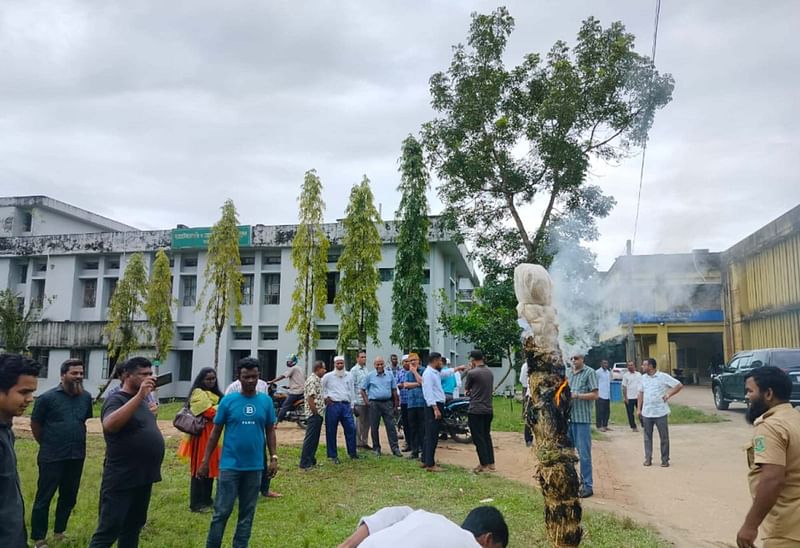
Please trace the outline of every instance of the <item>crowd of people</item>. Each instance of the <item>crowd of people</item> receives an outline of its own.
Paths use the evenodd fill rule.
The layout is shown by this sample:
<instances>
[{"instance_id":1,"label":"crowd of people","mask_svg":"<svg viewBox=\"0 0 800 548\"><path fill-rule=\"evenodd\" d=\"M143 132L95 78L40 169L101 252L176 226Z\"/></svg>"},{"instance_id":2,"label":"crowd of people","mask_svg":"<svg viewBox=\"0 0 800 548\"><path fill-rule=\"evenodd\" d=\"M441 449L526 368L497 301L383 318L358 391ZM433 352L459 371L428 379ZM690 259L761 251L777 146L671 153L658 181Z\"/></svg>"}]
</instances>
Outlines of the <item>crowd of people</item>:
<instances>
[{"instance_id":1,"label":"crowd of people","mask_svg":"<svg viewBox=\"0 0 800 548\"><path fill-rule=\"evenodd\" d=\"M307 423L299 464L300 470L314 470L323 423L326 431L327 458L338 465L337 429L342 426L348 457L359 460L358 448L383 456L379 430L382 422L391 454L399 458L406 452L430 473L441 470L435 459L444 404L464 391L469 398L469 424L478 457L475 473L495 471L493 443L491 438L493 377L478 350L471 351L468 365L447 368L442 355L433 351L423 366L418 355L390 356L389 366L377 355L369 369L365 352L358 352L355 366L347 371L344 356L335 356L331 372L318 360L307 379L292 355L287 358L287 371L280 377L290 380L290 393L277 413L255 358L244 358L237 363L237 379L222 392L214 368L202 368L194 381L185 407L202 425L181 442L178 453L189 462L189 510L212 513L205 546L220 547L226 526L237 502L238 514L232 545L237 548L248 546L258 497L281 496L269 489L278 468L276 425L294 403L304 398ZM100 416L106 445L96 528L89 547L136 547L145 524L154 483L160 482L165 443L157 422L156 380L150 360L135 356L118 365L119 387L107 393ZM760 526L765 547L782 547L800 543L797 513L800 508L800 419L789 402L793 384L785 371L767 366L754 369L746 379L749 421L755 428L747 454L753 504L737 536L738 547L753 547ZM31 432L39 445L37 489L31 514L30 538L38 548L46 546L51 500L58 494L52 538L63 538L79 492L86 453L86 421L92 417L92 398L83 388L84 365L72 358L60 366L61 383L36 398L31 416ZM29 546L14 446L13 418L24 413L36 393L39 364L18 354L0 354L0 546L18 548ZM439 515L404 507L390 507L364 518L342 546L382 546L387 535L402 540L440 535L454 546L507 546L509 532L501 513L492 507L475 508L460 527ZM655 358L643 360L641 373L631 361L622 377L622 394L631 431L644 430L644 466L652 466L653 430L659 432L661 467L670 467L668 402L683 389L680 381L658 370ZM576 354L565 372L571 391L569 435L579 458L581 497L593 496L591 441L592 411L598 416L597 428L608 429L609 374L607 361L597 371L585 365L584 355ZM526 443L534 442L531 431L524 432Z\"/></svg>"}]
</instances>

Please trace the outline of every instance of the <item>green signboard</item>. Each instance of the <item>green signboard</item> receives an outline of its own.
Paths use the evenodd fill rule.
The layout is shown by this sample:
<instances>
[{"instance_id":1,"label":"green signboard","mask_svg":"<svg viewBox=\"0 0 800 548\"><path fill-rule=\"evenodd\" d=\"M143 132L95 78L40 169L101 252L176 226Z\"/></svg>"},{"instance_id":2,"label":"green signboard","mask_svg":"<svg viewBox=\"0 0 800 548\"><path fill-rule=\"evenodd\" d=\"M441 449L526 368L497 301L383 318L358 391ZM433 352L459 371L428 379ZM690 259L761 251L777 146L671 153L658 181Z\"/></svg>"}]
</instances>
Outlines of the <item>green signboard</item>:
<instances>
[{"instance_id":1,"label":"green signboard","mask_svg":"<svg viewBox=\"0 0 800 548\"><path fill-rule=\"evenodd\" d=\"M211 227L201 227L197 228L176 229L172 231L171 244L171 249L207 248L211 232ZM251 225L238 226L239 234L239 245L244 247L251 246Z\"/></svg>"}]
</instances>

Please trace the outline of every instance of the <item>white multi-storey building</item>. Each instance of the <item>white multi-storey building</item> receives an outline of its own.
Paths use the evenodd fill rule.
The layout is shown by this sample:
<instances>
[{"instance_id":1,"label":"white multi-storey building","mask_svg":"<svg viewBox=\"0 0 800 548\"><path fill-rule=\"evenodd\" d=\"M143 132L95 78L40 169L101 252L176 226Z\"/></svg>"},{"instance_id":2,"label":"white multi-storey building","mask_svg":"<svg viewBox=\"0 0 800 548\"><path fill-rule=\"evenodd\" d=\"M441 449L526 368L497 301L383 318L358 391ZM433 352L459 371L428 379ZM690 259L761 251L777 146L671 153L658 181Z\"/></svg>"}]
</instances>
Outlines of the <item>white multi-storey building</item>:
<instances>
[{"instance_id":1,"label":"white multi-storey building","mask_svg":"<svg viewBox=\"0 0 800 548\"><path fill-rule=\"evenodd\" d=\"M87 366L86 387L92 392L105 381L111 368L103 334L110 298L131 254L142 251L149 266L158 248L166 248L172 261L175 333L174 348L158 372L173 372L173 383L158 390L161 397L185 396L195 373L213 363L213 335L198 343L204 316L195 310L203 285L208 228L142 231L45 196L0 198L0 289L9 288L17 293L23 306L41 307L40 320L34 324L29 344L33 354L44 366L39 389L46 389L59 383L59 364L69 357L81 357ZM298 349L295 333L285 331L296 273L290 258L292 241L296 228L292 225L241 227L241 252L243 280L242 326L229 326L221 340L219 372L222 380L232 379L234 363L243 356L258 357L264 377L271 378L285 369L284 356ZM425 272L431 347L427 350L437 350L454 362L463 363L470 347L438 329L441 291L452 301L470 298L478 280L463 246L454 241L453 234L440 227L435 216L429 233L430 249ZM379 225L383 244L378 295L380 306L379 345L368 344L368 356L387 355L401 351L390 343L391 319L391 296L396 248L396 222L386 221ZM329 257L327 317L319 322L321 337L313 358L329 362L336 351L339 319L332 304L339 280L336 268L343 232L342 223L331 223L324 227L332 242Z\"/></svg>"}]
</instances>

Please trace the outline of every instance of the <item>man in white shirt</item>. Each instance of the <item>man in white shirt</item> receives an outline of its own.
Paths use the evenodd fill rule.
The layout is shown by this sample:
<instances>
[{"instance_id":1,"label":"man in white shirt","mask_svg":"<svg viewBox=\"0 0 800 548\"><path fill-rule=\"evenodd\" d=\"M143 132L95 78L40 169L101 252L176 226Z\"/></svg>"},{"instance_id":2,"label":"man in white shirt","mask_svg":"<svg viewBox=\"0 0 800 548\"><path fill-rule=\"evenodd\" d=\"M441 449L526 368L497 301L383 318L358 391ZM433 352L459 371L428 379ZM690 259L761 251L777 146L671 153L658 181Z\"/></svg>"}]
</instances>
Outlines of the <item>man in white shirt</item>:
<instances>
[{"instance_id":1,"label":"man in white shirt","mask_svg":"<svg viewBox=\"0 0 800 548\"><path fill-rule=\"evenodd\" d=\"M296 354L289 354L286 359L286 364L287 368L283 374L268 382L270 384L274 384L284 379L289 379L288 394L282 404L277 416L277 421L280 422L284 420L286 414L291 408L296 401L303 399L304 395L305 379L305 375L302 370L298 365L298 358Z\"/></svg>"},{"instance_id":2,"label":"man in white shirt","mask_svg":"<svg viewBox=\"0 0 800 548\"><path fill-rule=\"evenodd\" d=\"M608 423L610 416L610 391L611 373L608 360L602 360L600 368L596 371L596 375L598 383L598 398L595 402L596 420L596 426L598 430L605 432L609 430Z\"/></svg>"},{"instance_id":3,"label":"man in white shirt","mask_svg":"<svg viewBox=\"0 0 800 548\"><path fill-rule=\"evenodd\" d=\"M362 518L355 533L343 542L338 548L381 548L391 546L402 546L406 548L439 548L445 546L449 548L503 548L507 546L509 534L507 525L500 511L490 506L477 507L470 512L460 527L442 515L420 510L414 510L407 506L383 508L374 514Z\"/></svg>"},{"instance_id":4,"label":"man in white shirt","mask_svg":"<svg viewBox=\"0 0 800 548\"><path fill-rule=\"evenodd\" d=\"M653 428L657 427L660 439L661 461L661 467L669 467L669 446L668 417L670 412L668 401L682 389L683 385L677 380L668 374L657 371L655 358L644 359L643 366L646 374L642 376L642 387L638 396L638 407L644 430L644 443L645 457L644 466L651 466L652 460Z\"/></svg>"},{"instance_id":5,"label":"man in white shirt","mask_svg":"<svg viewBox=\"0 0 800 548\"><path fill-rule=\"evenodd\" d=\"M362 350L357 353L356 363L350 370L356 390L356 397L354 401L354 411L356 426L356 431L357 447L364 449L371 449L368 443L368 435L370 431L369 407L358 394L358 391L362 385L368 374L366 362L366 353Z\"/></svg>"},{"instance_id":6,"label":"man in white shirt","mask_svg":"<svg viewBox=\"0 0 800 548\"><path fill-rule=\"evenodd\" d=\"M633 432L638 432L635 416L638 403L638 395L641 389L642 377L641 373L636 370L635 361L627 361L627 370L622 377L622 393L626 408L629 424Z\"/></svg>"},{"instance_id":7,"label":"man in white shirt","mask_svg":"<svg viewBox=\"0 0 800 548\"><path fill-rule=\"evenodd\" d=\"M334 370L329 372L324 375L321 382L323 395L326 407L325 417L327 456L335 464L340 464L337 449L337 432L339 423L341 423L344 431L347 451L351 459L357 459L355 424L352 409L355 399L355 387L353 377L349 372L345 370L344 356L334 356Z\"/></svg>"},{"instance_id":8,"label":"man in white shirt","mask_svg":"<svg viewBox=\"0 0 800 548\"><path fill-rule=\"evenodd\" d=\"M422 463L422 467L430 472L438 472L443 470L435 462L435 453L438 443L440 425L445 401L445 394L442 387L441 379L464 370L466 366L459 366L445 372L441 371L442 365L442 358L439 352L431 352L429 356L429 362L421 378L423 395L425 402L425 416Z\"/></svg>"}]
</instances>

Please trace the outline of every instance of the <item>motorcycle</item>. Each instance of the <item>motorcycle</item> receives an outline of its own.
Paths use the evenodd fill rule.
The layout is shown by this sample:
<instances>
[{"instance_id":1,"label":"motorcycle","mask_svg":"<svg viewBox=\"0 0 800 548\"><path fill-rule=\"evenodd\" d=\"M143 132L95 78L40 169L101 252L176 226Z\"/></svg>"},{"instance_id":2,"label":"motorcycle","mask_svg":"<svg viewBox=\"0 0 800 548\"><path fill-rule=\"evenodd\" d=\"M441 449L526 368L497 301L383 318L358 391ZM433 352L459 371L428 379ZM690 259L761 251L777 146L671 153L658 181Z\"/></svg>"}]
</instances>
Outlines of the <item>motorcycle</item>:
<instances>
[{"instance_id":1,"label":"motorcycle","mask_svg":"<svg viewBox=\"0 0 800 548\"><path fill-rule=\"evenodd\" d=\"M471 433L469 427L467 414L469 403L469 398L455 398L444 405L444 410L442 414L442 420L440 428L443 440L449 437L459 443L470 443L472 439Z\"/></svg>"},{"instance_id":2,"label":"motorcycle","mask_svg":"<svg viewBox=\"0 0 800 548\"><path fill-rule=\"evenodd\" d=\"M307 422L305 410L305 399L301 398L292 404L284 416L284 421L295 422L301 428L306 428ZM274 404L276 416L288 396L288 389L284 387L279 387L273 383L269 385L268 392Z\"/></svg>"}]
</instances>

